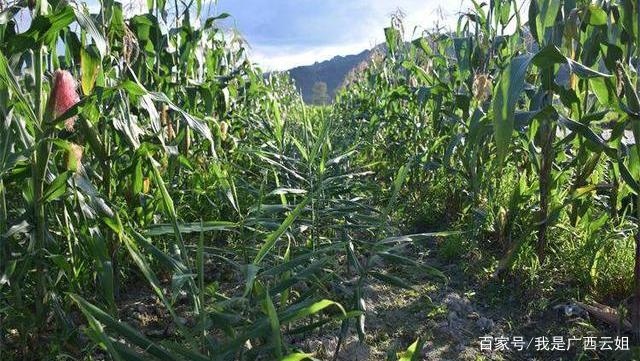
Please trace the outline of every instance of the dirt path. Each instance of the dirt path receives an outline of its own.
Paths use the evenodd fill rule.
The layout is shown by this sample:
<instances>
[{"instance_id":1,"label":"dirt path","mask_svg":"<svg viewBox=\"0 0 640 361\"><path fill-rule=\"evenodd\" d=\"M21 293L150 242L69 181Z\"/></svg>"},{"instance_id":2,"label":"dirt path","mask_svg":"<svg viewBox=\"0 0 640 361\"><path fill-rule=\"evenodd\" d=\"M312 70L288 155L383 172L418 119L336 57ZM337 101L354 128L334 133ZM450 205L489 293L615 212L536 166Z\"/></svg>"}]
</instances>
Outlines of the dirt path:
<instances>
[{"instance_id":1,"label":"dirt path","mask_svg":"<svg viewBox=\"0 0 640 361\"><path fill-rule=\"evenodd\" d=\"M556 305L562 304L563 300L547 301L527 298L526 292L516 295L512 292L520 287L506 282L501 285L491 281L483 283L462 270L460 264L448 264L436 256L433 244L428 249L417 253L420 261L435 267L444 272L450 280L445 284L430 279L418 272L412 273L394 269L394 274L414 284L414 290L399 289L377 282L370 283L365 292L365 300L368 312L366 322L367 344L360 343L354 332L348 336L338 356L338 360L350 361L389 360L388 356L403 351L420 336L425 341L421 360L455 360L634 360L630 352L584 352L578 348L562 351L536 351L533 340L528 350L517 351L511 345L509 350L480 351L482 337L507 337L521 336L526 343L537 337L544 336L551 340L553 336L563 336L565 341L571 336L615 336L616 332L596 322L592 324L586 315L567 317L559 313ZM304 351L315 352L319 359L332 361L337 342L337 335L305 338L303 345Z\"/></svg>"},{"instance_id":2,"label":"dirt path","mask_svg":"<svg viewBox=\"0 0 640 361\"><path fill-rule=\"evenodd\" d=\"M615 335L616 331L596 322L591 323L585 315L566 317L559 313L557 307L568 300L557 299L550 301L535 297L536 292L509 281L501 282L481 275L490 273L469 267L462 259L449 263L438 257L435 243L411 250L409 255L418 261L436 268L446 274L448 282L439 281L428 277L425 273L405 268L387 268L389 272L413 285L412 290L398 288L376 281L370 283L363 289L367 315L365 324L366 342L361 344L352 326L342 345L337 359L345 361L373 361L393 359L389 357L403 351L419 337L425 341L422 351L422 360L577 360L634 360L629 353L579 353L576 349L559 352L548 351L538 352L532 347L527 351L515 351L512 346L508 351L481 351L482 337L520 336L527 341L539 336L554 337ZM131 294L120 306L120 311L126 321L150 337L162 338L175 336L175 327L155 296L143 287L140 292ZM313 352L319 360L333 360L338 342L338 325L286 340L305 352Z\"/></svg>"},{"instance_id":3,"label":"dirt path","mask_svg":"<svg viewBox=\"0 0 640 361\"><path fill-rule=\"evenodd\" d=\"M428 250L420 254L421 261L445 272L449 278L449 282L445 283L427 278L419 273L408 273L398 269L393 270L393 274L408 280L414 286L414 290L400 289L375 281L367 285L364 294L367 311L365 326L367 337L367 343L363 344L358 341L357 335L351 333L345 341L337 359L346 361L387 360L387 355L402 351L419 337L426 340L423 350L423 360L478 360L480 356L479 338L489 332L499 332L499 327L492 318L493 314L471 300L472 290L467 290L463 283L464 278L456 265L445 265ZM338 338L334 335L315 338L306 338L303 347L307 352L315 352L320 359L329 360L334 356Z\"/></svg>"}]
</instances>

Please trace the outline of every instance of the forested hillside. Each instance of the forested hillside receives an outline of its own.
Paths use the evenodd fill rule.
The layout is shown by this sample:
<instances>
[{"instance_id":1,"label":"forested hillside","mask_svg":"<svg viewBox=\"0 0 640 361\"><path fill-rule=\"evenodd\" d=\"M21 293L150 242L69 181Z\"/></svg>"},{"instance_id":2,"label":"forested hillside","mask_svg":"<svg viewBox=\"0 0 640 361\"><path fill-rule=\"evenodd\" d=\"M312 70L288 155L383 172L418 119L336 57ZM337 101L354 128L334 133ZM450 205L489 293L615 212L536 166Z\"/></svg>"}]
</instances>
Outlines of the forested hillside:
<instances>
[{"instance_id":1,"label":"forested hillside","mask_svg":"<svg viewBox=\"0 0 640 361\"><path fill-rule=\"evenodd\" d=\"M326 84L327 94L332 102L335 97L337 92L343 84L348 75L353 71L361 64L369 61L374 50L365 50L360 53L355 55L337 56L332 59L305 66L296 67L287 71L290 76L293 80L297 89L302 93L303 100L308 104L314 104L314 93L313 88L316 83L321 82Z\"/></svg>"}]
</instances>

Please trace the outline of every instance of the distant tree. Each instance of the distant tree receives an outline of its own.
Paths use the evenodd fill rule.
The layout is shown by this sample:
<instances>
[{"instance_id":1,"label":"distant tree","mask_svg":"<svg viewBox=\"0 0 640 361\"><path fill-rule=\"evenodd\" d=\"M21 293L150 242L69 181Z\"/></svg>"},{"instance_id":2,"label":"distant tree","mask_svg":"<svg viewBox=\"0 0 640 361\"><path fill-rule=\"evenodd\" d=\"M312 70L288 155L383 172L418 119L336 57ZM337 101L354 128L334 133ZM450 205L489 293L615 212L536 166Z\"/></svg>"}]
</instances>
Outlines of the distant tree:
<instances>
[{"instance_id":1,"label":"distant tree","mask_svg":"<svg viewBox=\"0 0 640 361\"><path fill-rule=\"evenodd\" d=\"M314 83L312 90L312 103L316 105L324 105L329 104L330 100L327 90L327 83L320 81Z\"/></svg>"}]
</instances>

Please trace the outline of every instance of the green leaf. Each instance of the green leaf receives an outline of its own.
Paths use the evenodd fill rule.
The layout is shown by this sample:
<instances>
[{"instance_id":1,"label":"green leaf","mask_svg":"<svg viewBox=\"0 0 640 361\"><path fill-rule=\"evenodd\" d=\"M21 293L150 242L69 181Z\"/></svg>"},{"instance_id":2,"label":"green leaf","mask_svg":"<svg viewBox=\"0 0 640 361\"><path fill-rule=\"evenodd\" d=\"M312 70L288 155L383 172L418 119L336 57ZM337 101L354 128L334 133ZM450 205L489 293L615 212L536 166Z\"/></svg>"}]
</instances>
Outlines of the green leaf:
<instances>
[{"instance_id":1,"label":"green leaf","mask_svg":"<svg viewBox=\"0 0 640 361\"><path fill-rule=\"evenodd\" d=\"M178 232L184 234L215 231L230 231L238 227L237 223L225 221L203 221L205 222L178 223ZM160 236L174 233L175 231L173 224L160 223L149 226L145 233L148 236Z\"/></svg>"},{"instance_id":2,"label":"green leaf","mask_svg":"<svg viewBox=\"0 0 640 361\"><path fill-rule=\"evenodd\" d=\"M78 306L84 315L90 319L94 319L105 325L123 337L128 341L161 360L170 361L182 361L182 359L170 353L157 344L150 340L128 325L114 319L108 314L79 296L74 294L69 294L69 296ZM102 335L107 335L100 329Z\"/></svg>"},{"instance_id":3,"label":"green leaf","mask_svg":"<svg viewBox=\"0 0 640 361\"><path fill-rule=\"evenodd\" d=\"M101 63L101 59L97 53L97 49L94 44L80 49L81 76L81 85L84 95L89 95L92 93L98 74Z\"/></svg>"},{"instance_id":4,"label":"green leaf","mask_svg":"<svg viewBox=\"0 0 640 361\"><path fill-rule=\"evenodd\" d=\"M408 283L402 279L398 277L388 273L383 273L375 271L368 272L375 278L381 281L390 285L411 290L414 290L413 286Z\"/></svg>"},{"instance_id":5,"label":"green leaf","mask_svg":"<svg viewBox=\"0 0 640 361\"><path fill-rule=\"evenodd\" d=\"M294 353L288 355L281 359L279 360L282 361L294 361L311 360L313 361L318 360L312 357L314 355L311 353Z\"/></svg>"},{"instance_id":6,"label":"green leaf","mask_svg":"<svg viewBox=\"0 0 640 361\"><path fill-rule=\"evenodd\" d=\"M202 120L198 119L187 112L173 103L164 93L158 92L149 92L149 94L153 100L167 104L171 109L179 113L191 128L197 132L208 140L213 144L213 139L212 134L210 129Z\"/></svg>"},{"instance_id":7,"label":"green leaf","mask_svg":"<svg viewBox=\"0 0 640 361\"><path fill-rule=\"evenodd\" d=\"M283 354L282 351L282 339L281 335L280 324L277 313L276 309L269 295L268 288L265 293L265 297L264 301L266 308L270 326L271 328L272 344L275 350L276 358L281 359Z\"/></svg>"},{"instance_id":8,"label":"green leaf","mask_svg":"<svg viewBox=\"0 0 640 361\"><path fill-rule=\"evenodd\" d=\"M423 239L435 237L445 237L463 234L467 231L439 231L437 232L432 232L413 234L398 236L388 237L376 242L376 246L387 244L396 243L405 243L409 242L412 243Z\"/></svg>"},{"instance_id":9,"label":"green leaf","mask_svg":"<svg viewBox=\"0 0 640 361\"><path fill-rule=\"evenodd\" d=\"M586 125L563 116L560 116L560 124L565 126L572 131L577 133L584 138L591 142L608 155L613 158L615 158L617 154L616 150L608 146L602 137L594 132Z\"/></svg>"},{"instance_id":10,"label":"green leaf","mask_svg":"<svg viewBox=\"0 0 640 361\"><path fill-rule=\"evenodd\" d=\"M386 41L387 46L391 54L394 54L397 49L398 44L399 42L400 34L399 30L394 28L395 27L388 27L384 29L384 30Z\"/></svg>"},{"instance_id":11,"label":"green leaf","mask_svg":"<svg viewBox=\"0 0 640 361\"><path fill-rule=\"evenodd\" d=\"M188 335L186 328L182 324L174 308L167 298L165 296L159 280L151 267L138 247L136 242L130 238L125 236L123 238L129 254L136 264L151 286L156 295L161 301L171 316L176 326L183 334ZM188 280L193 280L189 276ZM177 274L180 276L185 274ZM174 280L176 277L174 274Z\"/></svg>"},{"instance_id":12,"label":"green leaf","mask_svg":"<svg viewBox=\"0 0 640 361\"><path fill-rule=\"evenodd\" d=\"M0 51L0 83L7 87L16 99L14 101L14 107L18 109L22 115L27 118L29 127L38 126L38 121L33 108L22 91L22 87L13 73L8 61L4 54Z\"/></svg>"},{"instance_id":13,"label":"green leaf","mask_svg":"<svg viewBox=\"0 0 640 361\"><path fill-rule=\"evenodd\" d=\"M11 277L15 270L16 269L17 261L13 260L8 262L7 263L0 278L0 290L2 290L3 286L10 283Z\"/></svg>"},{"instance_id":14,"label":"green leaf","mask_svg":"<svg viewBox=\"0 0 640 361\"><path fill-rule=\"evenodd\" d=\"M173 252L179 254L179 258L181 259L186 256L186 250L180 229L178 223L177 217L173 201L167 189L159 169L151 155L148 155L148 159L153 171L155 183L157 184L160 190L162 200L166 214L169 216L175 238L175 242L174 246L178 249Z\"/></svg>"},{"instance_id":15,"label":"green leaf","mask_svg":"<svg viewBox=\"0 0 640 361\"><path fill-rule=\"evenodd\" d=\"M211 142L212 145L214 142L210 128L202 121L193 116L175 104L162 92L150 92L141 84L135 78L135 74L131 73L135 80L126 80L122 82L121 87L129 92L129 94L142 97L143 96L148 96L148 99L151 100L167 104L169 108L181 115L190 127Z\"/></svg>"},{"instance_id":16,"label":"green leaf","mask_svg":"<svg viewBox=\"0 0 640 361\"><path fill-rule=\"evenodd\" d=\"M243 297L247 297L250 293L252 291L255 280L260 269L260 268L253 264L249 264L244 268L245 278L245 290L243 296Z\"/></svg>"},{"instance_id":17,"label":"green leaf","mask_svg":"<svg viewBox=\"0 0 640 361\"><path fill-rule=\"evenodd\" d=\"M631 174L631 173L627 167L624 163L622 159L618 158L618 166L621 176L625 182L631 189L636 195L640 195L640 186Z\"/></svg>"},{"instance_id":18,"label":"green leaf","mask_svg":"<svg viewBox=\"0 0 640 361\"><path fill-rule=\"evenodd\" d=\"M74 12L71 6L67 5L50 14L36 16L31 23L30 27L25 32L21 33L16 36L9 39L9 54L15 54L20 53L28 49L33 49L41 44L54 45L54 41L58 38L60 32L74 21Z\"/></svg>"},{"instance_id":19,"label":"green leaf","mask_svg":"<svg viewBox=\"0 0 640 361\"><path fill-rule=\"evenodd\" d=\"M462 73L466 75L470 71L470 67L472 47L472 37L465 37L463 38L453 38L455 52L458 63L459 68Z\"/></svg>"},{"instance_id":20,"label":"green leaf","mask_svg":"<svg viewBox=\"0 0 640 361\"><path fill-rule=\"evenodd\" d=\"M197 312L200 317L200 324L203 325L202 336L201 334L203 345L206 337L206 330L204 327L207 317L206 311L204 310L205 298L205 272L204 249L204 233L205 232L201 231L198 240L196 255L196 263L198 286L198 297Z\"/></svg>"},{"instance_id":21,"label":"green leaf","mask_svg":"<svg viewBox=\"0 0 640 361\"><path fill-rule=\"evenodd\" d=\"M579 78L586 79L601 77L604 78L610 78L612 75L599 72L590 68L563 55L559 49L554 45L548 45L535 54L531 61L535 65L541 68L547 68L557 64L567 64L569 72L576 74Z\"/></svg>"},{"instance_id":22,"label":"green leaf","mask_svg":"<svg viewBox=\"0 0 640 361\"><path fill-rule=\"evenodd\" d=\"M56 177L52 183L48 186L44 193L41 200L45 203L50 202L56 199L65 193L68 179L73 175L73 171L65 171Z\"/></svg>"},{"instance_id":23,"label":"green leaf","mask_svg":"<svg viewBox=\"0 0 640 361\"><path fill-rule=\"evenodd\" d=\"M588 9L589 16L588 19L588 24L596 26L601 25L607 25L607 14L602 8L595 4L589 4Z\"/></svg>"},{"instance_id":24,"label":"green leaf","mask_svg":"<svg viewBox=\"0 0 640 361\"><path fill-rule=\"evenodd\" d=\"M356 304L357 310L361 312L357 319L356 324L356 329L360 342L365 342L366 336L365 332L366 310L366 304L362 295L362 289L360 285L356 285L356 288L354 294L354 299Z\"/></svg>"},{"instance_id":25,"label":"green leaf","mask_svg":"<svg viewBox=\"0 0 640 361\"><path fill-rule=\"evenodd\" d=\"M145 238L139 233L134 230L130 230L129 234L133 236L133 240L139 247L144 248L148 253L149 251L156 261L160 263L157 264L164 266L169 270L176 273L181 274L187 273L188 271L187 267L180 261L170 256L158 248L152 243L147 239Z\"/></svg>"},{"instance_id":26,"label":"green leaf","mask_svg":"<svg viewBox=\"0 0 640 361\"><path fill-rule=\"evenodd\" d=\"M612 83L610 79L600 77L589 78L589 84L597 98L600 103L605 106L613 106L616 97L615 88Z\"/></svg>"},{"instance_id":27,"label":"green leaf","mask_svg":"<svg viewBox=\"0 0 640 361\"><path fill-rule=\"evenodd\" d=\"M273 247L282 234L287 230L304 209L311 198L311 196L307 196L285 219L281 225L274 231L269 234L266 239L265 242L258 252L252 263L256 265L259 264Z\"/></svg>"},{"instance_id":28,"label":"green leaf","mask_svg":"<svg viewBox=\"0 0 640 361\"><path fill-rule=\"evenodd\" d=\"M618 73L622 81L624 91L624 95L627 101L627 106L631 112L636 114L629 114L637 118L639 112L640 114L640 97L633 84L625 68L620 66Z\"/></svg>"},{"instance_id":29,"label":"green leaf","mask_svg":"<svg viewBox=\"0 0 640 361\"><path fill-rule=\"evenodd\" d=\"M415 342L408 347L406 351L401 354L399 359L397 360L400 361L418 361L420 357L420 353L424 344L424 341L419 338L415 341Z\"/></svg>"},{"instance_id":30,"label":"green leaf","mask_svg":"<svg viewBox=\"0 0 640 361\"><path fill-rule=\"evenodd\" d=\"M87 319L90 329L89 336L97 343L102 345L108 351L110 355L115 361L119 361L123 360L118 349L105 331L103 326L94 315L92 312L91 305L78 296L73 295L69 295L78 305L81 311ZM80 302L81 299L86 305Z\"/></svg>"},{"instance_id":31,"label":"green leaf","mask_svg":"<svg viewBox=\"0 0 640 361\"><path fill-rule=\"evenodd\" d=\"M386 261L391 262L397 265L404 266L412 266L420 269L420 271L423 271L429 274L430 276L438 278L444 281L448 280L447 276L436 268L423 264L419 263L411 258L403 256L388 252L381 252L376 254Z\"/></svg>"},{"instance_id":32,"label":"green leaf","mask_svg":"<svg viewBox=\"0 0 640 361\"><path fill-rule=\"evenodd\" d=\"M87 6L85 3L70 3L70 7L71 6L75 15L76 20L82 29L92 38L93 42L101 57L107 56L107 43L103 35L94 22Z\"/></svg>"},{"instance_id":33,"label":"green leaf","mask_svg":"<svg viewBox=\"0 0 640 361\"><path fill-rule=\"evenodd\" d=\"M291 314L282 317L283 322L290 323L315 314L321 311L330 306L336 306L340 310L342 315L345 316L347 314L343 306L336 302L327 299L323 299L323 300L316 302L309 306L303 308L296 311Z\"/></svg>"},{"instance_id":34,"label":"green leaf","mask_svg":"<svg viewBox=\"0 0 640 361\"><path fill-rule=\"evenodd\" d=\"M268 195L275 195L294 194L303 194L307 193L307 191L303 189L289 188L277 188L270 192Z\"/></svg>"},{"instance_id":35,"label":"green leaf","mask_svg":"<svg viewBox=\"0 0 640 361\"><path fill-rule=\"evenodd\" d=\"M345 315L340 315L342 316L324 318L319 321L292 329L286 332L288 335L301 334L306 334L309 332L319 328L324 325L334 322L339 321L347 321L352 318L356 318L362 315L362 311L348 311Z\"/></svg>"},{"instance_id":36,"label":"green leaf","mask_svg":"<svg viewBox=\"0 0 640 361\"><path fill-rule=\"evenodd\" d=\"M396 175L393 182L393 186L392 195L384 213L386 215L388 215L395 205L397 199L400 192L401 188L405 181L407 176L410 169L409 164L404 164L406 165L401 166Z\"/></svg>"},{"instance_id":37,"label":"green leaf","mask_svg":"<svg viewBox=\"0 0 640 361\"><path fill-rule=\"evenodd\" d=\"M545 41L547 29L553 26L556 20L557 14L560 9L561 1L553 0L531 0L531 4L530 7L535 7L535 12L530 9L529 16L529 23L535 25L533 28L533 34L536 38L539 44L543 44Z\"/></svg>"},{"instance_id":38,"label":"green leaf","mask_svg":"<svg viewBox=\"0 0 640 361\"><path fill-rule=\"evenodd\" d=\"M144 188L144 180L142 168L142 162L140 158L136 156L134 167L134 171L132 175L133 180L132 185L133 192L136 196L143 192Z\"/></svg>"},{"instance_id":39,"label":"green leaf","mask_svg":"<svg viewBox=\"0 0 640 361\"><path fill-rule=\"evenodd\" d=\"M502 73L499 81L494 91L494 96L492 104L493 110L493 117L494 133L497 151L497 162L501 167L508 151L514 127L514 116L516 106L524 87L524 83L528 67L532 57L531 55L522 55L513 58L508 66Z\"/></svg>"}]
</instances>

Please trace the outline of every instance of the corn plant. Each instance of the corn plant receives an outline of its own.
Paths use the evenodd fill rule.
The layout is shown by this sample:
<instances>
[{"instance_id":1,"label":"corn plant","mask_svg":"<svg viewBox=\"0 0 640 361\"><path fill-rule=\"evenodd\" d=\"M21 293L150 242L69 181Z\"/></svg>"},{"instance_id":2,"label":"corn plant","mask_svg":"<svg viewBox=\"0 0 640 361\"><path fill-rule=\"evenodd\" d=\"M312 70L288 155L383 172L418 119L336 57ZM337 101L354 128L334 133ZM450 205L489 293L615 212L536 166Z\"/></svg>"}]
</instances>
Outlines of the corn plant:
<instances>
[{"instance_id":1,"label":"corn plant","mask_svg":"<svg viewBox=\"0 0 640 361\"><path fill-rule=\"evenodd\" d=\"M518 262L528 262L528 269L572 268L562 259L572 240L557 236L570 233L583 240L577 259L587 259L577 279L585 290L597 292L602 263L618 261L604 250L627 239L631 228L635 229L633 256L635 263L634 283L620 286L632 299L632 325L640 339L640 202L640 183L638 63L638 3L630 0L604 1L544 0L475 2L459 17L455 30L433 29L409 36L398 12L384 31L386 43L375 50L373 58L350 75L333 106L305 106L287 74L265 74L247 57L244 40L221 25L231 14L202 14L203 2L151 2L137 15L117 1L103 1L93 14L86 4L62 1L26 0L3 5L0 9L0 308L0 357L24 358L33 348L67 354L74 357L108 354L112 359L141 360L300 360L312 357L291 340L323 331L339 335L338 350L351 329L367 342L366 284L378 281L402 288L414 288L410 281L393 273L390 265L410 269L445 283L448 275L414 258L409 251L425 246L422 240L451 235L468 236L477 250L490 251L499 277L510 271L519 276ZM128 324L122 304L138 287L153 297L175 333L163 338L147 335ZM418 359L424 337L419 339L395 359Z\"/></svg>"},{"instance_id":2,"label":"corn plant","mask_svg":"<svg viewBox=\"0 0 640 361\"><path fill-rule=\"evenodd\" d=\"M290 349L283 334L309 333L320 326L337 322L348 328L350 318L364 319L360 290L370 278L405 287L411 287L400 279L376 270L378 257L396 263L403 258L397 253L416 238L388 238L397 231L388 221L393 202L382 212L358 195L373 192L370 169L352 160L361 145L347 142L332 144L336 130L332 112L305 108L286 76L265 77L245 58L243 44L236 38L229 39L215 24L229 15L221 14L199 25L191 20L199 15L200 6L175 7L169 16L166 3L150 4L148 13L127 17L121 3L101 3L100 12L91 15L83 4L17 2L4 10L0 66L3 124L3 205L3 230L2 257L3 329L18 329L18 355L28 352L29 343L42 343L50 330L94 353L91 345L80 342L76 321L67 316L76 307L87 319L83 333L114 359L251 359L265 357L302 359L308 356ZM174 342L153 340L119 320L119 302L137 276L144 280L177 328ZM206 276L212 268L237 278L239 287L223 288ZM15 35L17 14L28 13L32 20L27 31ZM345 278L364 257L370 257L358 271L357 287ZM401 171L392 188L397 195L405 179ZM407 267L421 267L443 277L427 266L412 262ZM184 293L188 308L178 307ZM346 254L354 264L343 263ZM194 321L185 326L183 316Z\"/></svg>"},{"instance_id":3,"label":"corn plant","mask_svg":"<svg viewBox=\"0 0 640 361\"><path fill-rule=\"evenodd\" d=\"M616 227L627 223L619 214L637 218L627 212L636 207L628 201L634 173L619 165L633 162L628 149L630 124L625 120L634 113L632 105L636 99L633 76L623 77L619 69L635 73L637 25L636 4L630 1L609 2L553 1L528 1L528 8L514 1L498 1L487 4L473 2L473 9L461 15L454 32L426 32L409 43L403 40L401 27L396 24L386 30L388 55L373 63L344 89L337 106L365 139L387 139L391 149L384 149L372 141L364 159L375 164L404 164L412 159L406 198L410 209L429 197L429 192L443 188L447 190L442 202L461 218L481 225L477 236L492 244L497 241L504 251L497 274L512 266L516 256L531 245L536 254L535 263L544 266L549 252L563 247L562 240L549 241L549 232L567 224L587 231L594 220ZM514 175L516 186L504 184L504 177ZM591 268L595 267L600 255L591 255ZM393 145L397 132L405 142ZM443 186L438 184L441 177L449 177ZM429 181L416 183L420 177Z\"/></svg>"}]
</instances>

